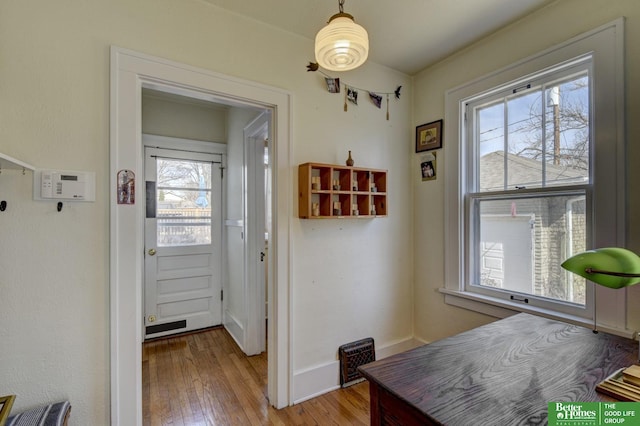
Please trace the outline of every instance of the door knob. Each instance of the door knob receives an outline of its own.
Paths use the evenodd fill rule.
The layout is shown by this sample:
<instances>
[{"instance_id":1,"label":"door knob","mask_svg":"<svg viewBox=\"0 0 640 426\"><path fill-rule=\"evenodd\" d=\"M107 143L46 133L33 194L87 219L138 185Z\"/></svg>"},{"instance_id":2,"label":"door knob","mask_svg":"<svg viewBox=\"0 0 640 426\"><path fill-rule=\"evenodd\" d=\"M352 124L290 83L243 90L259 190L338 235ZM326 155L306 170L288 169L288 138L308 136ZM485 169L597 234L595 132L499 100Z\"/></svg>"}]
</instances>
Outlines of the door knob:
<instances>
[{"instance_id":1,"label":"door knob","mask_svg":"<svg viewBox=\"0 0 640 426\"><path fill-rule=\"evenodd\" d=\"M149 249L148 253L150 256L154 256L156 254L156 250L152 248L153 249Z\"/></svg>"}]
</instances>

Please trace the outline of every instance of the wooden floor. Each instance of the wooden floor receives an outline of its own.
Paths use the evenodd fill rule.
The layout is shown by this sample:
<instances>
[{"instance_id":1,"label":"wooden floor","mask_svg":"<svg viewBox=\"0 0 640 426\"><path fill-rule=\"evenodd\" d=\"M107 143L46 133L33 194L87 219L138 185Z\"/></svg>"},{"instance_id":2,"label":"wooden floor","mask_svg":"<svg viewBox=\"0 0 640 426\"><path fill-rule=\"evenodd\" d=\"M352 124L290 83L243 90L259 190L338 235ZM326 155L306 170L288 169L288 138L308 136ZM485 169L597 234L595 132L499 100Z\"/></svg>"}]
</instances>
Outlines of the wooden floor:
<instances>
[{"instance_id":1,"label":"wooden floor","mask_svg":"<svg viewBox=\"0 0 640 426\"><path fill-rule=\"evenodd\" d=\"M191 334L143 343L143 423L148 426L167 425L318 425L369 425L369 382L363 382L347 388L334 391L296 405L280 410L274 409L267 400L267 361L266 354L250 357L244 355L224 328L219 328Z\"/></svg>"}]
</instances>

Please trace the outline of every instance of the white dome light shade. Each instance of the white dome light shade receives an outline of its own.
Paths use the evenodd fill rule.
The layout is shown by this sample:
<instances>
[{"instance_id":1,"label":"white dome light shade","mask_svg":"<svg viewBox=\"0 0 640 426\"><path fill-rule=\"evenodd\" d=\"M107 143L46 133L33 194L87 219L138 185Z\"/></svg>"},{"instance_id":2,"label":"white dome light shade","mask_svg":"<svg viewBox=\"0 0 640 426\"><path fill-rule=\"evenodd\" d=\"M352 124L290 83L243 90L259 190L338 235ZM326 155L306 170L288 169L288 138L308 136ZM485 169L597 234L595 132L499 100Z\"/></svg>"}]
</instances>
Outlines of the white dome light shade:
<instances>
[{"instance_id":1,"label":"white dome light shade","mask_svg":"<svg viewBox=\"0 0 640 426\"><path fill-rule=\"evenodd\" d=\"M316 60L320 66L328 70L335 71L347 71L357 68L365 62L368 56L369 45L368 34L366 30L361 26L355 23L352 16L346 13L339 13L331 17L328 24L317 33L315 43L315 52Z\"/></svg>"}]
</instances>

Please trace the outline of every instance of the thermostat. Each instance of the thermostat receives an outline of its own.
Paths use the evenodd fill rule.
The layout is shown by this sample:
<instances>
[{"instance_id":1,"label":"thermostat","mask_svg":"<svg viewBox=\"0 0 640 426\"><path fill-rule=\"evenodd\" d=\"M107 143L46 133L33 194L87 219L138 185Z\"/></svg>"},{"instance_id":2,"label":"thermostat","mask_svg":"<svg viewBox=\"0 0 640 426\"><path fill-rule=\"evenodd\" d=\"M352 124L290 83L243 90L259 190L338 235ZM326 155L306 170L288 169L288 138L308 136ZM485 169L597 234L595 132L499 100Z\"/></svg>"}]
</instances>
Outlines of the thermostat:
<instances>
[{"instance_id":1,"label":"thermostat","mask_svg":"<svg viewBox=\"0 0 640 426\"><path fill-rule=\"evenodd\" d=\"M55 170L43 170L37 169L34 173L34 200L50 200L48 199L75 201L95 201L95 172Z\"/></svg>"}]
</instances>

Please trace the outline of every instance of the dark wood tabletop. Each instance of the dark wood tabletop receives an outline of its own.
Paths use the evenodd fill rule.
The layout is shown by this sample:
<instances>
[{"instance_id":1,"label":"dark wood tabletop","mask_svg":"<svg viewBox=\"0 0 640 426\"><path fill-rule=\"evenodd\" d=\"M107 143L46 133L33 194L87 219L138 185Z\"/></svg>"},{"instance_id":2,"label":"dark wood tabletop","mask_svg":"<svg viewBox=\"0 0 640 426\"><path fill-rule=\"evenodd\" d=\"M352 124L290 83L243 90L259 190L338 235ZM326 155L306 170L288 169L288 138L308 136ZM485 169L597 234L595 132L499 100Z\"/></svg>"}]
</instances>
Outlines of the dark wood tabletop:
<instances>
[{"instance_id":1,"label":"dark wood tabletop","mask_svg":"<svg viewBox=\"0 0 640 426\"><path fill-rule=\"evenodd\" d=\"M595 392L596 385L619 369L638 362L638 345L636 341L600 332L596 334L590 329L523 313L362 366L359 371L370 381L372 424L412 424L475 425L505 425L546 424L548 402L567 402L612 401L608 396Z\"/></svg>"}]
</instances>

